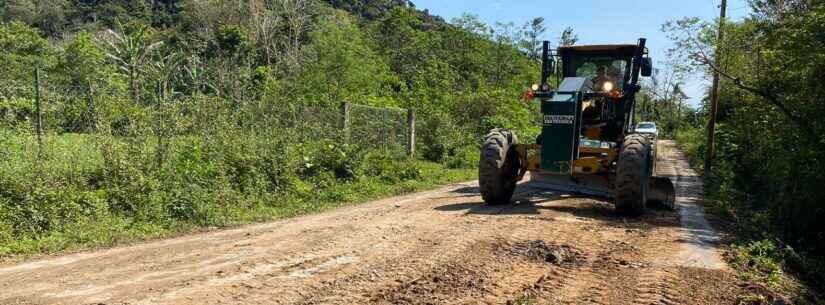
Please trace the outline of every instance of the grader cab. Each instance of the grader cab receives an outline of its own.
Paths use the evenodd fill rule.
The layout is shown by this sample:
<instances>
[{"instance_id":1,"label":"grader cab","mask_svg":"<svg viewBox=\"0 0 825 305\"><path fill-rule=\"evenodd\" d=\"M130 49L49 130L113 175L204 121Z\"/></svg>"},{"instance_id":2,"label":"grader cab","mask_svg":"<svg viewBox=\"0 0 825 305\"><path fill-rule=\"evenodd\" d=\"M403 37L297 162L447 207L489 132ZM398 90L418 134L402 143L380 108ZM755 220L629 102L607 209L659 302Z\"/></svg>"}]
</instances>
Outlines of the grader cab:
<instances>
[{"instance_id":1,"label":"grader cab","mask_svg":"<svg viewBox=\"0 0 825 305\"><path fill-rule=\"evenodd\" d=\"M628 215L641 215L649 203L659 203L673 208L675 194L673 185L668 178L655 177L656 147L655 138L633 133L635 96L640 89L639 78L651 76L652 64L645 47L646 40L642 38L635 44L570 46L560 47L554 54L550 51L548 42L544 41L541 82L532 86L527 97L540 101L543 120L542 132L533 144L519 144L515 133L505 129L494 129L486 137L480 153L479 181L482 196L487 204L504 204L509 202L519 181L529 172L535 185L560 191L612 198L618 212ZM555 77L558 88L551 88L550 77Z\"/></svg>"}]
</instances>

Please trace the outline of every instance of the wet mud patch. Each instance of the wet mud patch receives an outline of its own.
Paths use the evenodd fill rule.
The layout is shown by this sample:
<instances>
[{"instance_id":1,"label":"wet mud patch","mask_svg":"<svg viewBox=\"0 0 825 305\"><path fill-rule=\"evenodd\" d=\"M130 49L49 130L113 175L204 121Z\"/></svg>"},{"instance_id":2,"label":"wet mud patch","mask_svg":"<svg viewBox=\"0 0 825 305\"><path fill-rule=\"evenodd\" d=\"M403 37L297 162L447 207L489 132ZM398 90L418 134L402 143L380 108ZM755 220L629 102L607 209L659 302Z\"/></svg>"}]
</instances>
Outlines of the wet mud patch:
<instances>
[{"instance_id":1,"label":"wet mud patch","mask_svg":"<svg viewBox=\"0 0 825 305\"><path fill-rule=\"evenodd\" d=\"M649 267L651 263L645 260L641 253L641 249L637 246L631 244L624 241L616 240L609 240L606 247L605 251L600 252L593 264L598 268L614 269L619 268L629 268L633 269Z\"/></svg>"},{"instance_id":2,"label":"wet mud patch","mask_svg":"<svg viewBox=\"0 0 825 305\"><path fill-rule=\"evenodd\" d=\"M379 292L373 298L372 302L395 304L439 304L454 301L458 299L481 299L486 294L493 289L489 273L482 268L476 268L472 266L450 265L435 268L423 276L407 281L397 280L396 284Z\"/></svg>"},{"instance_id":3,"label":"wet mud patch","mask_svg":"<svg viewBox=\"0 0 825 305\"><path fill-rule=\"evenodd\" d=\"M521 241L508 246L504 246L503 250L510 255L528 258L534 260L546 262L557 266L570 267L581 266L586 262L587 258L586 254L582 251L570 245L563 245L549 244L541 240L534 240L530 241Z\"/></svg>"}]
</instances>

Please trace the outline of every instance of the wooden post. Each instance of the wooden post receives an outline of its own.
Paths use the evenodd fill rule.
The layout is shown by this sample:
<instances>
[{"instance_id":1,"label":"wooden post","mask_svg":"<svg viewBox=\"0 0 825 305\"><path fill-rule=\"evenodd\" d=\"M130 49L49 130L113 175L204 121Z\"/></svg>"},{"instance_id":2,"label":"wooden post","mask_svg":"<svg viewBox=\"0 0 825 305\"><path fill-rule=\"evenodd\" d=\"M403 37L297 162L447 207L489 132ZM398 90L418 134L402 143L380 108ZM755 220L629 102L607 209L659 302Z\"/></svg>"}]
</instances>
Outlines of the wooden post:
<instances>
[{"instance_id":1,"label":"wooden post","mask_svg":"<svg viewBox=\"0 0 825 305\"><path fill-rule=\"evenodd\" d=\"M343 133L343 139L344 143L348 143L350 138L350 112L352 104L349 102L344 102L341 106L342 117L341 122L341 126Z\"/></svg>"},{"instance_id":2,"label":"wooden post","mask_svg":"<svg viewBox=\"0 0 825 305\"><path fill-rule=\"evenodd\" d=\"M710 100L709 119L707 129L707 148L704 166L704 174L708 175L712 172L713 160L715 156L715 132L716 118L718 106L719 86L720 88L719 79L720 77L718 71L715 71L713 79ZM721 8L716 49L715 54L715 60L718 67L720 62L721 58L721 48L720 46L723 40L723 26L725 21L727 1L723 0L721 2Z\"/></svg>"},{"instance_id":3,"label":"wooden post","mask_svg":"<svg viewBox=\"0 0 825 305\"><path fill-rule=\"evenodd\" d=\"M41 101L40 84L40 77L39 68L36 67L34 72L35 82L35 103L36 113L35 122L36 126L35 126L38 145L38 149L42 151L42 132L43 134L42 125Z\"/></svg>"},{"instance_id":4,"label":"wooden post","mask_svg":"<svg viewBox=\"0 0 825 305\"><path fill-rule=\"evenodd\" d=\"M410 158L415 158L415 135L416 137L415 128L415 111L413 108L409 108L407 114L408 135L407 140L407 151Z\"/></svg>"},{"instance_id":5,"label":"wooden post","mask_svg":"<svg viewBox=\"0 0 825 305\"><path fill-rule=\"evenodd\" d=\"M380 131L381 143L382 150L386 152L387 150L388 143L387 138L388 138L387 131L387 111L389 111L385 108L381 110L381 127Z\"/></svg>"},{"instance_id":6,"label":"wooden post","mask_svg":"<svg viewBox=\"0 0 825 305\"><path fill-rule=\"evenodd\" d=\"M156 157L156 161L159 169L165 161L165 151L166 153L164 137L165 129L163 109L163 94L161 82L160 81L155 84L156 88L156 113L157 117L156 122L156 129L155 134L157 138Z\"/></svg>"},{"instance_id":7,"label":"wooden post","mask_svg":"<svg viewBox=\"0 0 825 305\"><path fill-rule=\"evenodd\" d=\"M94 101L94 94L95 94L93 85L90 80L88 83L88 90L87 95L88 93L87 116L87 124L86 128L88 132L96 131L98 127Z\"/></svg>"}]
</instances>

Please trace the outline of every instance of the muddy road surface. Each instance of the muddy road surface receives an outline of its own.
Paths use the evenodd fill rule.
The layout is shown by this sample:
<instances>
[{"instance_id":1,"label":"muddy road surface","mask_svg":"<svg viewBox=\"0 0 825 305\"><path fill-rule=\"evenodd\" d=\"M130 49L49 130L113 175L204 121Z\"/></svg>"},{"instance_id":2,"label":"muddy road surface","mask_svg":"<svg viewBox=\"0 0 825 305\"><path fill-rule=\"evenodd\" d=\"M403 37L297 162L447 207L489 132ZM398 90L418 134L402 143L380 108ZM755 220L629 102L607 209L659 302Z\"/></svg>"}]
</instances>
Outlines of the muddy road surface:
<instances>
[{"instance_id":1,"label":"muddy road surface","mask_svg":"<svg viewBox=\"0 0 825 305\"><path fill-rule=\"evenodd\" d=\"M626 219L613 214L613 206L598 199L566 195L539 189L527 183L520 186L512 206L483 206L475 183L456 184L442 189L393 198L282 221L104 250L0 265L0 304L734 304L739 291L733 274L721 261L717 244L720 238L695 204L701 197L701 182L671 142L663 141L660 146L658 171L677 182L678 211L654 210L639 219Z\"/></svg>"}]
</instances>

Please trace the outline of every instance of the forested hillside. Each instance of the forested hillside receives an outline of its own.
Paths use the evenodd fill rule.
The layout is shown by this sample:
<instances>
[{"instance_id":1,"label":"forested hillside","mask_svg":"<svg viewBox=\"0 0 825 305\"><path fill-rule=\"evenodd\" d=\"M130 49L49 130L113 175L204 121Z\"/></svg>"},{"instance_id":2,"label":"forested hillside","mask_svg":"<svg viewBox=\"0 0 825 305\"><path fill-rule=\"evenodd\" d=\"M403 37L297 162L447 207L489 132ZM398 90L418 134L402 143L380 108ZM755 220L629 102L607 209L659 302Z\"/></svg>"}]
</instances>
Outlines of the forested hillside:
<instances>
[{"instance_id":1,"label":"forested hillside","mask_svg":"<svg viewBox=\"0 0 825 305\"><path fill-rule=\"evenodd\" d=\"M218 226L299 214L341 204L473 177L481 135L494 126L514 128L528 138L537 132L529 106L520 99L522 90L537 78L538 64L533 60L544 26L540 18L526 25L486 25L468 15L450 24L403 1L316 1L304 0L208 1L12 1L0 1L0 126L0 155L0 256L54 251L85 245L111 244L120 240L160 235L199 226ZM416 157L408 160L403 151L407 108L416 110L418 136ZM341 104L353 103L353 131L341 131Z\"/></svg>"}]
</instances>

